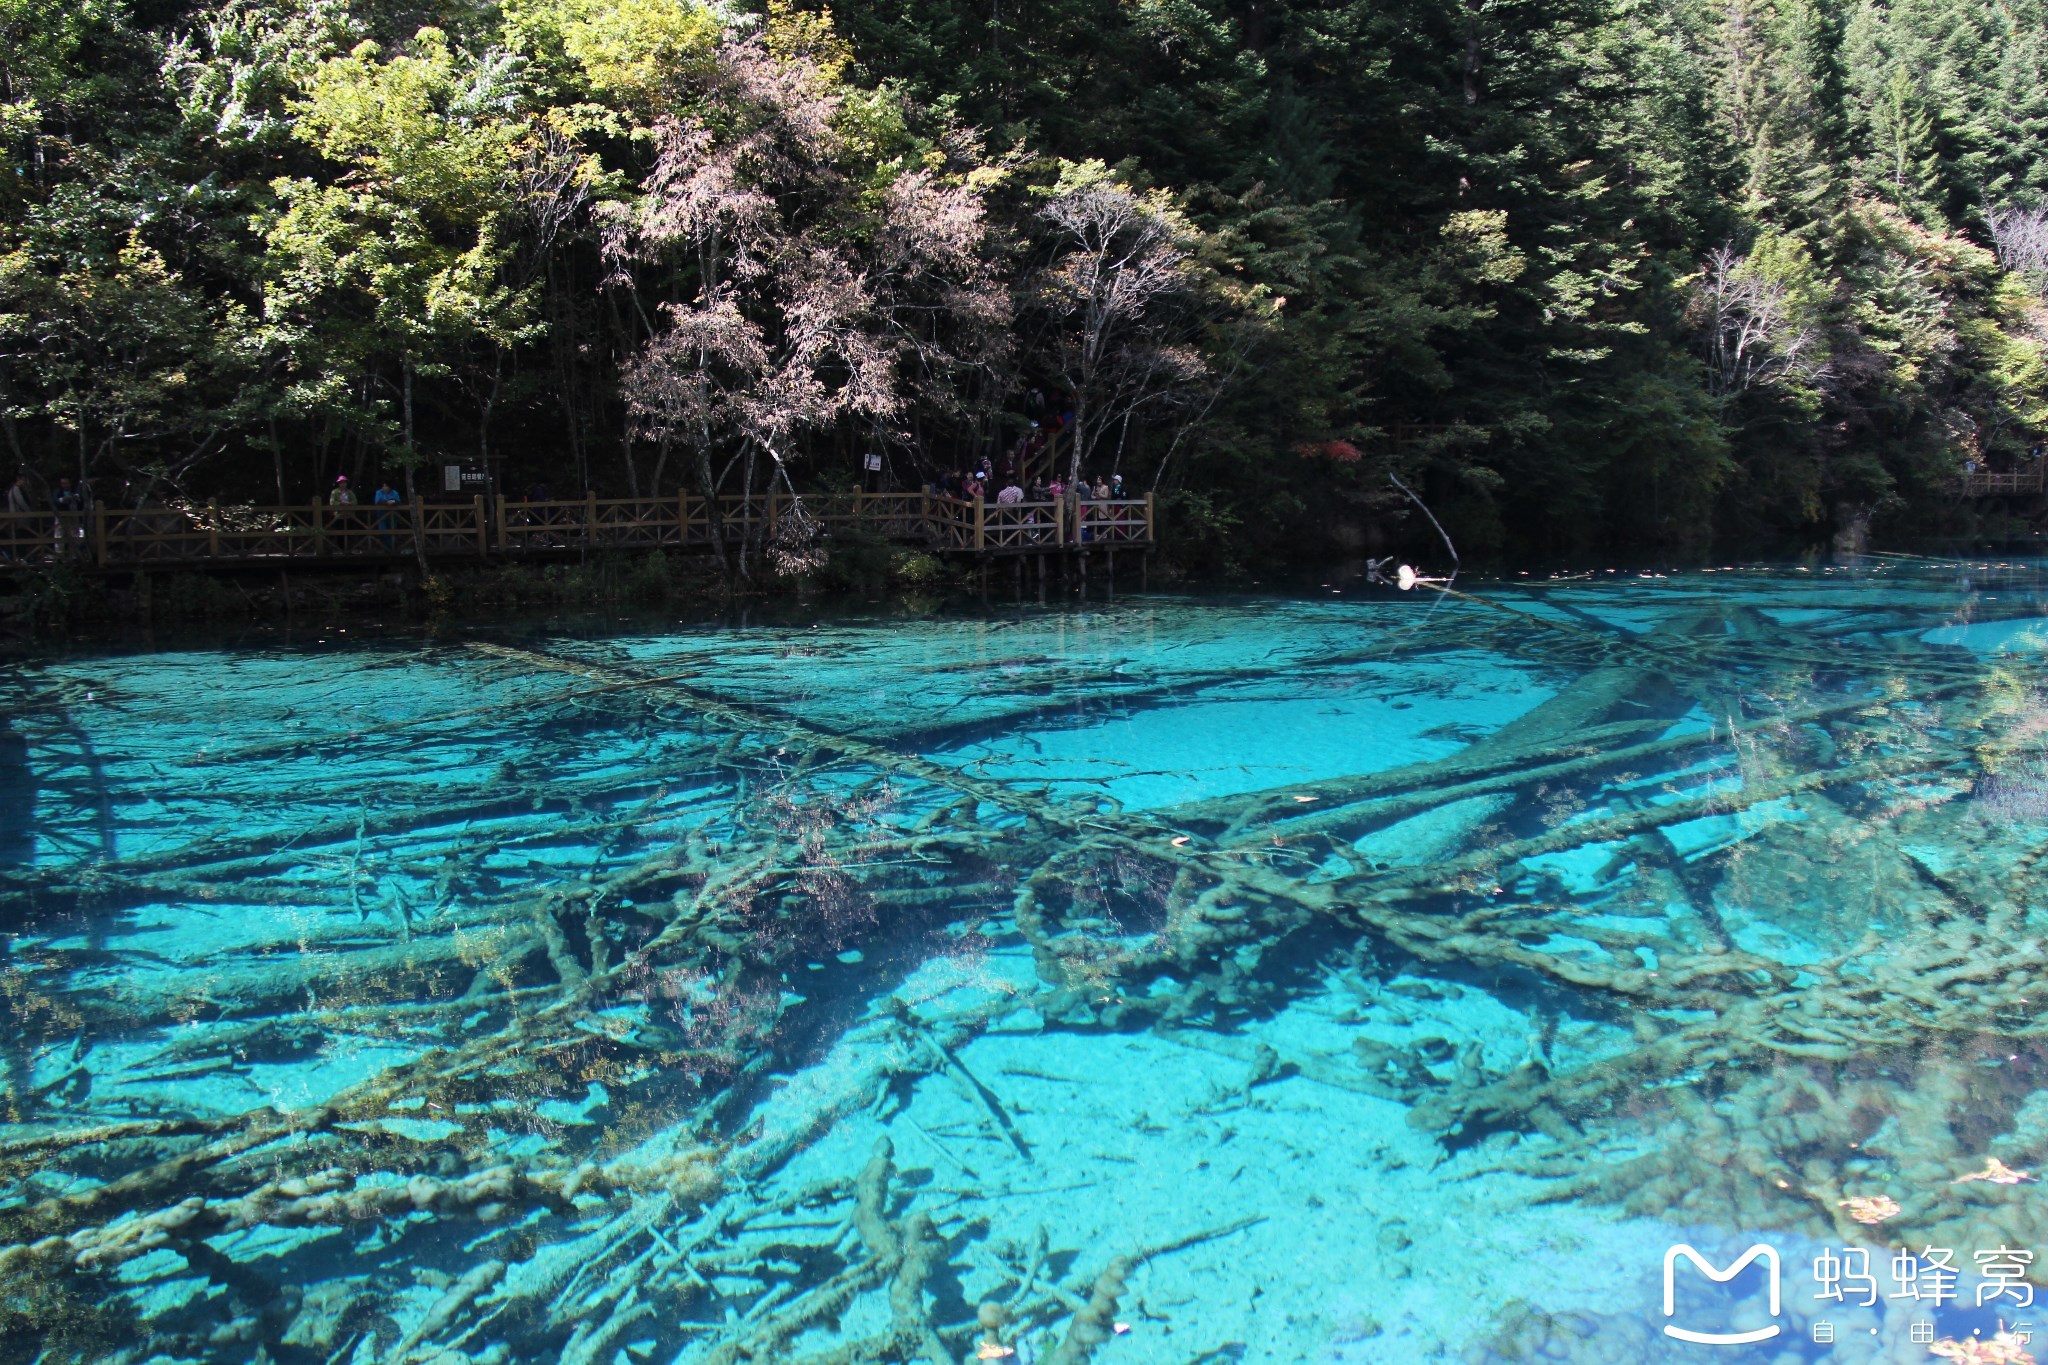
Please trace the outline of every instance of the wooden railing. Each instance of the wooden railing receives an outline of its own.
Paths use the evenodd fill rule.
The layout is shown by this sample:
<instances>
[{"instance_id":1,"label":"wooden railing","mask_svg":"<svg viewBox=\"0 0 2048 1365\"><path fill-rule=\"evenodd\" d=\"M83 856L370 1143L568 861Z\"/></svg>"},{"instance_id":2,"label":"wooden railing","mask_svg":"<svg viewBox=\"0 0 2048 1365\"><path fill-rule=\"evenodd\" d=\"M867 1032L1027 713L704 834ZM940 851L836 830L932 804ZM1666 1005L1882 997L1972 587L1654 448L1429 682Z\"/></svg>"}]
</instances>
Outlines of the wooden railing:
<instances>
[{"instance_id":1,"label":"wooden railing","mask_svg":"<svg viewBox=\"0 0 2048 1365\"><path fill-rule=\"evenodd\" d=\"M2044 475L2048 475L2048 460L2034 460L2023 468L2010 471L1994 471L1979 469L1966 472L1961 476L1962 493L1966 496L1992 496L2008 494L2037 493L2044 491Z\"/></svg>"},{"instance_id":2,"label":"wooden railing","mask_svg":"<svg viewBox=\"0 0 2048 1365\"><path fill-rule=\"evenodd\" d=\"M515 502L478 496L466 502L331 506L94 508L89 513L0 513L0 567L73 560L109 567L305 560L490 558L616 549L709 547L720 530L728 540L775 533L796 510L788 495L775 493L707 499L686 494L671 497ZM1151 546L1155 535L1153 499L999 504L917 493L828 493L803 496L800 512L830 535L860 528L889 539L965 553L1025 553Z\"/></svg>"},{"instance_id":3,"label":"wooden railing","mask_svg":"<svg viewBox=\"0 0 2048 1365\"><path fill-rule=\"evenodd\" d=\"M1140 500L1062 500L1008 504L935 498L934 521L943 548L981 552L1024 553L1058 549L1105 549L1152 544L1154 507L1151 496Z\"/></svg>"}]
</instances>

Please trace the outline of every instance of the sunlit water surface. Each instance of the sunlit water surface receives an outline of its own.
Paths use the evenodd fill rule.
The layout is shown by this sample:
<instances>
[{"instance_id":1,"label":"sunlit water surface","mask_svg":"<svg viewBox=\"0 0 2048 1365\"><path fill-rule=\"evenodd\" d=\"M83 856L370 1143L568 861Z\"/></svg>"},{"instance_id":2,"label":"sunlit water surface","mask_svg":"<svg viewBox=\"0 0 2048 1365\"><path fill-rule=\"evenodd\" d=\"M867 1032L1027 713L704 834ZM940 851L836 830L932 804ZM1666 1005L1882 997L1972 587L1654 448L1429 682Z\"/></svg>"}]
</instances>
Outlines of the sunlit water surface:
<instances>
[{"instance_id":1,"label":"sunlit water surface","mask_svg":"<svg viewBox=\"0 0 2048 1365\"><path fill-rule=\"evenodd\" d=\"M957 616L589 637L503 630L383 643L64 657L14 670L0 695L0 1055L0 1359L328 1362L1099 1361L2023 1361L2048 1228L2038 1174L2048 1177L2048 905L2034 864L2048 849L2048 586L2037 566L1889 561L1859 567L1460 584L1469 597L1366 590L1307 600L1157 598ZM1677 1246L1718 1270L1767 1247L1723 1286ZM1665 1330L1760 1340L1694 1346Z\"/></svg>"}]
</instances>

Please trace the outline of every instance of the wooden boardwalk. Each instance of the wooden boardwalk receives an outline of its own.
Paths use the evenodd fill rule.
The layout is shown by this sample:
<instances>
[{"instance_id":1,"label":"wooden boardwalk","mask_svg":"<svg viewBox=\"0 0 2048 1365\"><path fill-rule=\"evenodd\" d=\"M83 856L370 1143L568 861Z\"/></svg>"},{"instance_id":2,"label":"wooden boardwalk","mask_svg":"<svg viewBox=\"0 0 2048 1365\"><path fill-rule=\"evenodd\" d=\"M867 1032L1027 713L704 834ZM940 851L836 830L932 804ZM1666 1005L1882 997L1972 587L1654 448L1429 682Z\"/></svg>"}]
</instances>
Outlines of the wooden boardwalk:
<instances>
[{"instance_id":1,"label":"wooden boardwalk","mask_svg":"<svg viewBox=\"0 0 2048 1365\"><path fill-rule=\"evenodd\" d=\"M749 536L773 536L792 515L807 516L829 537L858 530L943 554L970 556L1066 555L1151 549L1156 529L1153 498L1001 504L967 501L924 493L808 494L796 502L783 495L601 499L520 502L476 496L465 502L416 502L376 506L187 506L123 510L97 506L85 514L0 513L0 571L68 559L108 570L278 564L406 561L415 558L415 539L427 559L440 562L580 556L591 551L711 548L719 526L729 544Z\"/></svg>"},{"instance_id":2,"label":"wooden boardwalk","mask_svg":"<svg viewBox=\"0 0 2048 1365\"><path fill-rule=\"evenodd\" d=\"M2008 471L1974 470L1961 474L1961 491L1965 497L2010 496L2044 492L2044 475L2048 475L2048 461L2036 460L2019 469Z\"/></svg>"}]
</instances>

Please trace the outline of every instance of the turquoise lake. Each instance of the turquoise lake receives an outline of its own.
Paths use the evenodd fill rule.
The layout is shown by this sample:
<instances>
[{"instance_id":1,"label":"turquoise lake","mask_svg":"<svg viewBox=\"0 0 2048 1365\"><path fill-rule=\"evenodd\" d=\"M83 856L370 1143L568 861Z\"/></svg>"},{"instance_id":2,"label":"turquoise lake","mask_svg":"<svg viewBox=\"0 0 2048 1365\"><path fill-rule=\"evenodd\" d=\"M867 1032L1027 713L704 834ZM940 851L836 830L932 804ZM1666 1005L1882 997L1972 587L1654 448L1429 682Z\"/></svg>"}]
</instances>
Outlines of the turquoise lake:
<instances>
[{"instance_id":1,"label":"turquoise lake","mask_svg":"<svg viewBox=\"0 0 2048 1365\"><path fill-rule=\"evenodd\" d=\"M1160 595L750 625L449 627L430 634L301 633L292 643L34 656L0 672L0 1361L658 1365L739 1362L1887 1362L2048 1360L2048 1198L2048 566L1895 557L1821 566L1461 580L1451 594L1339 583L1292 595Z\"/></svg>"}]
</instances>

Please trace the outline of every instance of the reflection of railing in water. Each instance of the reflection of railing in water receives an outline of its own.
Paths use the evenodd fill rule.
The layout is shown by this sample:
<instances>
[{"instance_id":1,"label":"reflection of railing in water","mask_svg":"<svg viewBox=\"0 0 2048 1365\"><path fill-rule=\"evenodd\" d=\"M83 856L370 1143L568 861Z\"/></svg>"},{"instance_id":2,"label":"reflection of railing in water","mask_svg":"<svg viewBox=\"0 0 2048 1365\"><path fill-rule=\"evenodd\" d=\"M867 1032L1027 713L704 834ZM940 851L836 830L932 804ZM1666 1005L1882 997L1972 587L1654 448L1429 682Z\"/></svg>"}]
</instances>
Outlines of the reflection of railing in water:
<instances>
[{"instance_id":1,"label":"reflection of railing in water","mask_svg":"<svg viewBox=\"0 0 2048 1365\"><path fill-rule=\"evenodd\" d=\"M533 555L602 549L709 548L722 530L727 540L774 533L791 513L791 498L775 493L746 496L511 501L478 496L465 503L309 504L292 507L97 508L83 514L0 513L0 567L68 559L111 567L287 560L400 559L419 553L438 559ZM802 497L803 514L829 533L857 529L947 552L1005 554L1150 547L1154 542L1153 499L1085 500L1007 504L976 502L923 493L821 493Z\"/></svg>"}]
</instances>

